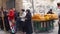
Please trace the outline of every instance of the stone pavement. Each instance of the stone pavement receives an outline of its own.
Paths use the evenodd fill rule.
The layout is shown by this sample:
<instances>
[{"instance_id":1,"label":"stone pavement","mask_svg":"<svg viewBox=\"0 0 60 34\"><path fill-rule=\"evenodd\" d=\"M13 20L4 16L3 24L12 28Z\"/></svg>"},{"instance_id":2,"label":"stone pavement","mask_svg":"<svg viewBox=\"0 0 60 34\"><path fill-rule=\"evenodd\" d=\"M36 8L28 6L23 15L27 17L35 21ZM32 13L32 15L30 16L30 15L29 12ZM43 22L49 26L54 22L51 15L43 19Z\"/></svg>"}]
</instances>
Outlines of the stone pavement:
<instances>
[{"instance_id":1,"label":"stone pavement","mask_svg":"<svg viewBox=\"0 0 60 34\"><path fill-rule=\"evenodd\" d=\"M54 27L56 28L52 31L54 32L47 33L49 32L45 33L32 33L35 34L58 34L58 27ZM10 34L8 32L0 31L0 34ZM22 33L18 33L16 34L20 34Z\"/></svg>"},{"instance_id":2,"label":"stone pavement","mask_svg":"<svg viewBox=\"0 0 60 34\"><path fill-rule=\"evenodd\" d=\"M48 32L44 33L34 33L32 34L58 34L58 22L57 24L58 20L56 20L55 23L55 29L54 27L53 32L49 32L49 33ZM8 32L0 31L0 34L10 34ZM19 32L18 32L17 34L23 34Z\"/></svg>"}]
</instances>

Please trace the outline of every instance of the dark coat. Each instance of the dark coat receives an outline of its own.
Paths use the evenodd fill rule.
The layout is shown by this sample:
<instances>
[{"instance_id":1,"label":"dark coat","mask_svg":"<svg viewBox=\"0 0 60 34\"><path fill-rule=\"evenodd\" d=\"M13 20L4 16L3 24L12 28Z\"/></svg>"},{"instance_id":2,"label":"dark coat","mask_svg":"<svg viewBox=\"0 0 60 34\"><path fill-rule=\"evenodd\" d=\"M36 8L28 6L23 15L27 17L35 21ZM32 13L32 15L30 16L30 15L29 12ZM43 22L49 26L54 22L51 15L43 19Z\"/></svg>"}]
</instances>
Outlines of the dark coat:
<instances>
[{"instance_id":1,"label":"dark coat","mask_svg":"<svg viewBox=\"0 0 60 34\"><path fill-rule=\"evenodd\" d=\"M15 11L14 12L14 16L16 21L19 16L19 12Z\"/></svg>"},{"instance_id":2,"label":"dark coat","mask_svg":"<svg viewBox=\"0 0 60 34\"><path fill-rule=\"evenodd\" d=\"M2 12L0 12L0 26L2 30L4 29L3 25L2 16Z\"/></svg>"},{"instance_id":3,"label":"dark coat","mask_svg":"<svg viewBox=\"0 0 60 34\"><path fill-rule=\"evenodd\" d=\"M10 29L8 18L7 13L9 13L5 11L3 12L4 14L4 19L5 27L7 31Z\"/></svg>"},{"instance_id":4,"label":"dark coat","mask_svg":"<svg viewBox=\"0 0 60 34\"><path fill-rule=\"evenodd\" d=\"M20 23L19 12L15 11L14 12L15 23L16 21L15 25L16 23L16 28L18 31L18 29L20 25Z\"/></svg>"},{"instance_id":5,"label":"dark coat","mask_svg":"<svg viewBox=\"0 0 60 34\"><path fill-rule=\"evenodd\" d=\"M48 11L47 14L55 14L52 12Z\"/></svg>"},{"instance_id":6,"label":"dark coat","mask_svg":"<svg viewBox=\"0 0 60 34\"><path fill-rule=\"evenodd\" d=\"M58 22L59 27L58 32L58 34L60 34L60 19Z\"/></svg>"},{"instance_id":7,"label":"dark coat","mask_svg":"<svg viewBox=\"0 0 60 34\"><path fill-rule=\"evenodd\" d=\"M31 33L33 32L32 28L31 17L31 13L27 13L26 18L26 32Z\"/></svg>"}]
</instances>

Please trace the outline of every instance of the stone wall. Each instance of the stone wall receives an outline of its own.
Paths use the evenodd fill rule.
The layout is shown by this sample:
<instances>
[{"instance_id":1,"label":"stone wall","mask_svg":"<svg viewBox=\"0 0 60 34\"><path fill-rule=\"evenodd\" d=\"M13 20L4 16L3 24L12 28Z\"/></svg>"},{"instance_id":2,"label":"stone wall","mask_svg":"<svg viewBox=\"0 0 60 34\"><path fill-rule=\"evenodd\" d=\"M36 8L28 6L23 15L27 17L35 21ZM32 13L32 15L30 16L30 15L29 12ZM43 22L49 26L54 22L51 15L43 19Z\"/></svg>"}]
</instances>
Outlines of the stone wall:
<instances>
[{"instance_id":1,"label":"stone wall","mask_svg":"<svg viewBox=\"0 0 60 34\"><path fill-rule=\"evenodd\" d=\"M21 9L23 8L23 4L22 0L15 0L15 6L16 10L20 12L21 14ZM4 5L2 6L5 8L7 8L6 4L7 0L0 0L0 6ZM2 1L3 1L3 2L2 3Z\"/></svg>"},{"instance_id":2,"label":"stone wall","mask_svg":"<svg viewBox=\"0 0 60 34\"><path fill-rule=\"evenodd\" d=\"M0 8L2 5L2 0L0 0Z\"/></svg>"},{"instance_id":3,"label":"stone wall","mask_svg":"<svg viewBox=\"0 0 60 34\"><path fill-rule=\"evenodd\" d=\"M16 0L16 2L15 0L16 4L15 7L16 5L16 10L20 12L20 16L21 14L21 9L23 8L23 4L22 0Z\"/></svg>"},{"instance_id":4,"label":"stone wall","mask_svg":"<svg viewBox=\"0 0 60 34\"><path fill-rule=\"evenodd\" d=\"M16 0L15 3L16 1L15 5L17 10L20 10L22 7L22 0Z\"/></svg>"},{"instance_id":5,"label":"stone wall","mask_svg":"<svg viewBox=\"0 0 60 34\"><path fill-rule=\"evenodd\" d=\"M7 0L3 0L3 8L6 8L6 4Z\"/></svg>"}]
</instances>

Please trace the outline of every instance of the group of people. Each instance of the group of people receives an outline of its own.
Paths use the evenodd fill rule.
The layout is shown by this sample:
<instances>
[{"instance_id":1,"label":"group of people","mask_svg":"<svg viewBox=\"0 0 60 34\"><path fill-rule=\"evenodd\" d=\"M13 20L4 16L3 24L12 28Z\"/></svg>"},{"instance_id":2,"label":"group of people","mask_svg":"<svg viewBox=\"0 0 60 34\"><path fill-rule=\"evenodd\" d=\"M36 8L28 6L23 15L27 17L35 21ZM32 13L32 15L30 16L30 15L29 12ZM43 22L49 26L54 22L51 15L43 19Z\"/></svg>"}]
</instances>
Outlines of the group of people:
<instances>
[{"instance_id":1,"label":"group of people","mask_svg":"<svg viewBox=\"0 0 60 34\"><path fill-rule=\"evenodd\" d=\"M31 13L29 9L27 9L26 12L25 9L21 9L21 11L22 12L20 16L20 12L16 11L15 8L11 8L12 9L6 10L6 9L4 9L3 7L0 8L0 30L4 30L5 29L6 31L11 31L11 34L16 34L17 30L19 30L20 29L20 31L22 31L23 34L32 34L33 33L33 30L32 30L32 23L31 23L31 18L32 16L31 16ZM59 16L59 21L58 21L58 24L59 24L59 31L58 34L60 34L60 16ZM47 14L55 14L52 12L52 9L50 9L50 11L47 12ZM18 29L18 28L20 28Z\"/></svg>"},{"instance_id":2,"label":"group of people","mask_svg":"<svg viewBox=\"0 0 60 34\"><path fill-rule=\"evenodd\" d=\"M20 28L20 29L23 33L24 34L32 34L33 30L32 32L32 29L31 16L30 10L28 8L25 12L25 9L21 9L22 13L22 14L21 16L19 12L14 9L16 8L12 8L7 11L6 9L2 8L0 8L0 30L4 30L5 29L7 31L11 31L11 34L16 34L16 33L18 29L19 28ZM18 23L19 25L20 27L18 27Z\"/></svg>"}]
</instances>

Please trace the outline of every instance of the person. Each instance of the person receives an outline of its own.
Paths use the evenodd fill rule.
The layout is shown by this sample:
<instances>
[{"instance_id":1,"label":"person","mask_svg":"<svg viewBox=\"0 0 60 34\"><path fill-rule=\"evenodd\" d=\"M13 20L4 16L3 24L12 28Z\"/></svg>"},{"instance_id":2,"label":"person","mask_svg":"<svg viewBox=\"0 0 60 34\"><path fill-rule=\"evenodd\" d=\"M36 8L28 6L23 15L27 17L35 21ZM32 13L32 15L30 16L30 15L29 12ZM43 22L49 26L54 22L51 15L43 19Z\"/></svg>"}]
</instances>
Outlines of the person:
<instances>
[{"instance_id":1,"label":"person","mask_svg":"<svg viewBox=\"0 0 60 34\"><path fill-rule=\"evenodd\" d=\"M16 26L16 32L18 29L18 24L19 20L18 22L19 13L18 10L17 12L15 8L13 8L14 12L14 17L16 24L15 22Z\"/></svg>"},{"instance_id":2,"label":"person","mask_svg":"<svg viewBox=\"0 0 60 34\"><path fill-rule=\"evenodd\" d=\"M58 34L60 34L60 16L59 14L59 18L58 25L59 25Z\"/></svg>"},{"instance_id":3,"label":"person","mask_svg":"<svg viewBox=\"0 0 60 34\"><path fill-rule=\"evenodd\" d=\"M19 16L19 12L15 10L17 9L13 8L14 12L15 21L17 21L17 19Z\"/></svg>"},{"instance_id":4,"label":"person","mask_svg":"<svg viewBox=\"0 0 60 34\"><path fill-rule=\"evenodd\" d=\"M3 11L4 17L4 22L6 31L9 31L10 29L10 27L8 19L8 14L7 16L8 13L4 7Z\"/></svg>"},{"instance_id":5,"label":"person","mask_svg":"<svg viewBox=\"0 0 60 34\"><path fill-rule=\"evenodd\" d=\"M46 13L49 14L55 14L51 11L53 10L51 9Z\"/></svg>"},{"instance_id":6,"label":"person","mask_svg":"<svg viewBox=\"0 0 60 34\"><path fill-rule=\"evenodd\" d=\"M52 30L53 32L54 26L54 22L56 21L53 20L48 21L51 22L49 24L50 27L51 25L50 24L52 24L51 32ZM53 10L51 9L46 13L49 14L55 14L51 11Z\"/></svg>"},{"instance_id":7,"label":"person","mask_svg":"<svg viewBox=\"0 0 60 34\"><path fill-rule=\"evenodd\" d=\"M26 26L26 34L32 34L33 30L32 32L32 28L31 17L32 17L29 9L26 10L26 15L25 19L27 20L25 20Z\"/></svg>"},{"instance_id":8,"label":"person","mask_svg":"<svg viewBox=\"0 0 60 34\"><path fill-rule=\"evenodd\" d=\"M1 29L0 30L4 30L3 24L2 15L3 17L2 13L3 14L2 10L3 11L1 6L0 11L0 27Z\"/></svg>"},{"instance_id":9,"label":"person","mask_svg":"<svg viewBox=\"0 0 60 34\"><path fill-rule=\"evenodd\" d=\"M15 34L16 29L15 28L15 23L14 14L14 10L12 9L10 9L9 14L8 13L9 19L8 17L10 26L11 32L11 34Z\"/></svg>"},{"instance_id":10,"label":"person","mask_svg":"<svg viewBox=\"0 0 60 34\"><path fill-rule=\"evenodd\" d=\"M26 13L24 9L21 9L22 13L21 17L20 15L21 20L21 24L20 22L22 32L24 33L22 34L25 34L26 30L25 29L25 19Z\"/></svg>"}]
</instances>

